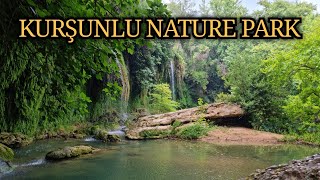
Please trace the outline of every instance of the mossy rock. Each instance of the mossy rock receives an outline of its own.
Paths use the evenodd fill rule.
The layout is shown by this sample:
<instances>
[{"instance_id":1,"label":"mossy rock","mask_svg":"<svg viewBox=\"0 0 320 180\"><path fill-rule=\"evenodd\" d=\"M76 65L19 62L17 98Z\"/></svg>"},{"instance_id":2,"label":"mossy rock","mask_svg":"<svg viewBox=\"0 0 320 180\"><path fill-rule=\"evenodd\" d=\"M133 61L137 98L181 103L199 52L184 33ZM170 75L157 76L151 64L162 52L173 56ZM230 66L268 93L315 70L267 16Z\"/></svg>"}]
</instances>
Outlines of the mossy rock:
<instances>
[{"instance_id":1,"label":"mossy rock","mask_svg":"<svg viewBox=\"0 0 320 180\"><path fill-rule=\"evenodd\" d=\"M32 138L30 138L22 134L18 133L5 133L5 132L0 134L0 143L1 143L9 147L14 148L19 148L28 145L33 141Z\"/></svg>"},{"instance_id":2,"label":"mossy rock","mask_svg":"<svg viewBox=\"0 0 320 180\"><path fill-rule=\"evenodd\" d=\"M83 145L79 146L67 147L53 151L50 152L46 154L46 159L49 160L62 160L76 157L86 154L94 153L93 152L95 149L93 147L89 146L84 146Z\"/></svg>"},{"instance_id":3,"label":"mossy rock","mask_svg":"<svg viewBox=\"0 0 320 180\"><path fill-rule=\"evenodd\" d=\"M0 143L0 159L6 162L9 161L13 160L14 156L14 154L13 150L5 145Z\"/></svg>"},{"instance_id":4,"label":"mossy rock","mask_svg":"<svg viewBox=\"0 0 320 180\"><path fill-rule=\"evenodd\" d=\"M120 137L117 135L112 134L108 134L108 131L104 130L98 130L95 135L94 137L99 140L102 140L104 142L117 142L121 141Z\"/></svg>"}]
</instances>

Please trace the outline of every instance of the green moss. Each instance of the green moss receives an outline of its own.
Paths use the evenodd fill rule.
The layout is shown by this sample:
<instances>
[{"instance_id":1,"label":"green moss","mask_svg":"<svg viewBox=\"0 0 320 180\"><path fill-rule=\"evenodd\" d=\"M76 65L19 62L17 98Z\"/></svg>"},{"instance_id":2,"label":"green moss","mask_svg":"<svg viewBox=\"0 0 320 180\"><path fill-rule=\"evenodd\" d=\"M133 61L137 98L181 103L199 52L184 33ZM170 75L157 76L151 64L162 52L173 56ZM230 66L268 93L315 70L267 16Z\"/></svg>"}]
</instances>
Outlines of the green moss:
<instances>
[{"instance_id":1,"label":"green moss","mask_svg":"<svg viewBox=\"0 0 320 180\"><path fill-rule=\"evenodd\" d=\"M54 151L47 153L46 158L46 159L51 160L60 160L75 157L77 157L81 155L92 153L94 149L90 146L75 146L73 147L65 147L65 148Z\"/></svg>"},{"instance_id":2,"label":"green moss","mask_svg":"<svg viewBox=\"0 0 320 180\"><path fill-rule=\"evenodd\" d=\"M170 134L173 135L175 135L177 132L176 128L180 127L180 126L184 124L179 121L174 121L171 126L172 126L172 130Z\"/></svg>"},{"instance_id":3,"label":"green moss","mask_svg":"<svg viewBox=\"0 0 320 180\"><path fill-rule=\"evenodd\" d=\"M121 141L120 137L118 135L110 134L109 134L107 130L104 130L97 127L94 127L93 132L94 132L94 136L95 138L103 141L104 142L117 142Z\"/></svg>"},{"instance_id":4,"label":"green moss","mask_svg":"<svg viewBox=\"0 0 320 180\"><path fill-rule=\"evenodd\" d=\"M174 129L182 125L183 124L179 121L174 121L172 124L173 129Z\"/></svg>"},{"instance_id":5,"label":"green moss","mask_svg":"<svg viewBox=\"0 0 320 180\"><path fill-rule=\"evenodd\" d=\"M196 124L189 126L186 127L179 130L180 131L176 133L177 137L184 139L190 139L188 140L196 139L200 138L202 136L207 135L207 134L210 129L208 125L204 123L196 123Z\"/></svg>"},{"instance_id":6,"label":"green moss","mask_svg":"<svg viewBox=\"0 0 320 180\"><path fill-rule=\"evenodd\" d=\"M78 156L83 154L87 154L92 152L93 148L89 146L75 146L75 148L74 146L72 150L71 148L72 154L74 154L74 156Z\"/></svg>"},{"instance_id":7,"label":"green moss","mask_svg":"<svg viewBox=\"0 0 320 180\"><path fill-rule=\"evenodd\" d=\"M168 137L170 135L171 131L165 130L146 130L141 132L140 131L139 135L144 138L148 139L155 138L161 138Z\"/></svg>"},{"instance_id":8,"label":"green moss","mask_svg":"<svg viewBox=\"0 0 320 180\"><path fill-rule=\"evenodd\" d=\"M9 161L13 160L14 156L14 153L12 149L0 143L0 159L4 160L5 161Z\"/></svg>"}]
</instances>

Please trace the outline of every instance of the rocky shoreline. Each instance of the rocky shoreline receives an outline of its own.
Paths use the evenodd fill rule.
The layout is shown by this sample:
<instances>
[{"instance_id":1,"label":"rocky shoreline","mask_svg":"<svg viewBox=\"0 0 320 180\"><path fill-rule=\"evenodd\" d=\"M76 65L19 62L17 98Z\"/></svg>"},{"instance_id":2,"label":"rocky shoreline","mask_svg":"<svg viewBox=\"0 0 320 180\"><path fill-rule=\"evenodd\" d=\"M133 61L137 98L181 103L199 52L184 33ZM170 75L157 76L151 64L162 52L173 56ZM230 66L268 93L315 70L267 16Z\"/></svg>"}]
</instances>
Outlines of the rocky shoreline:
<instances>
[{"instance_id":1,"label":"rocky shoreline","mask_svg":"<svg viewBox=\"0 0 320 180\"><path fill-rule=\"evenodd\" d=\"M0 133L0 177L4 174L8 173L12 171L16 168L16 165L11 166L10 162L14 157L14 151L11 149L18 149L28 145L38 140L53 139L83 139L86 137L90 136L105 143L114 143L122 140L119 135L110 133L108 130L101 128L97 126L90 127L86 132L82 130L80 131L77 130L70 132L45 133L45 134L31 138L25 135L18 133L10 133L4 132ZM91 153L95 152L99 150L94 148L87 146L80 145L72 147L67 146L63 148L48 152L45 158L48 160L61 160L78 157L82 155L89 154L93 154Z\"/></svg>"},{"instance_id":2,"label":"rocky shoreline","mask_svg":"<svg viewBox=\"0 0 320 180\"><path fill-rule=\"evenodd\" d=\"M304 179L311 180L316 180L320 179L320 154L317 154L306 158L302 160L294 160L288 163L289 164L284 164L275 166L271 166L263 170L255 170L257 171L246 178L244 179L249 180L287 180L285 179L296 180Z\"/></svg>"}]
</instances>

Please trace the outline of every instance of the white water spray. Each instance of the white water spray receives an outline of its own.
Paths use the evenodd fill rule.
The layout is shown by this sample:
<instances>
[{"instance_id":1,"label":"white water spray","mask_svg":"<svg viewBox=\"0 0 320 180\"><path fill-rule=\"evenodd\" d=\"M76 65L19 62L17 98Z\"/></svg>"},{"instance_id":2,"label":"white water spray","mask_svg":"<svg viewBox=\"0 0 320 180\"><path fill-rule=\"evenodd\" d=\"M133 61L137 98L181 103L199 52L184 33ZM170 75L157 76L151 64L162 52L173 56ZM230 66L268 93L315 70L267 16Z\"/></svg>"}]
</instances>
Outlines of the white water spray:
<instances>
[{"instance_id":1,"label":"white water spray","mask_svg":"<svg viewBox=\"0 0 320 180\"><path fill-rule=\"evenodd\" d=\"M176 99L175 94L175 67L174 62L172 59L170 62L170 83L172 94L172 99L174 100Z\"/></svg>"},{"instance_id":2,"label":"white water spray","mask_svg":"<svg viewBox=\"0 0 320 180\"><path fill-rule=\"evenodd\" d=\"M121 59L122 57L121 61L120 61L116 52L112 51L115 57L115 60L120 72L120 76L122 85L121 102L120 112L121 113L120 118L120 124L123 125L126 120L127 120L128 116L127 110L130 91L130 87L129 83L128 74L123 58L124 57L120 54Z\"/></svg>"}]
</instances>

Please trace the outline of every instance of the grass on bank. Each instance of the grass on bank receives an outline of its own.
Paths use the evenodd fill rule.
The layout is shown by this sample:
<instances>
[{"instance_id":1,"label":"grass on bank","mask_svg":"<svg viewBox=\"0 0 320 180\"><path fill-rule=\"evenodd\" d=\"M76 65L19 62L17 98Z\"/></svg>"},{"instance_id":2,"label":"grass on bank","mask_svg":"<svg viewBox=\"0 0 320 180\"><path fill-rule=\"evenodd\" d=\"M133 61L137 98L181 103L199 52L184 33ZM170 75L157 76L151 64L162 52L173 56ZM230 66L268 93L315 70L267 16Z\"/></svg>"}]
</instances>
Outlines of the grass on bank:
<instances>
[{"instance_id":1,"label":"grass on bank","mask_svg":"<svg viewBox=\"0 0 320 180\"><path fill-rule=\"evenodd\" d=\"M283 140L284 142L293 143L302 143L307 144L320 146L320 132L316 132L312 133L305 133L300 135L296 134L291 134L285 135L284 139Z\"/></svg>"},{"instance_id":2,"label":"grass on bank","mask_svg":"<svg viewBox=\"0 0 320 180\"><path fill-rule=\"evenodd\" d=\"M195 123L194 125L188 126L184 128L183 128L175 135L178 137L182 139L184 139L191 140L200 138L200 137L208 135L208 133L211 129L208 125L207 123Z\"/></svg>"}]
</instances>

